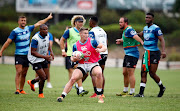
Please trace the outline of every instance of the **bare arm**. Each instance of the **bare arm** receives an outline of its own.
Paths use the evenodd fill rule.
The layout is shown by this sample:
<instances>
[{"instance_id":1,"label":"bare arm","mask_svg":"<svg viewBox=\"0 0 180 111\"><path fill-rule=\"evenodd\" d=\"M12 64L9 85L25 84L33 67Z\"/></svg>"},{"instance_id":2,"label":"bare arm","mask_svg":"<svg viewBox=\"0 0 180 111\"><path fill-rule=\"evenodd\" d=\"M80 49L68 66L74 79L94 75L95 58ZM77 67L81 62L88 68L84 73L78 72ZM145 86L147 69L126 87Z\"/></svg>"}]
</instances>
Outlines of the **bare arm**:
<instances>
[{"instance_id":1,"label":"bare arm","mask_svg":"<svg viewBox=\"0 0 180 111\"><path fill-rule=\"evenodd\" d=\"M35 29L36 28L41 25L47 22L48 20L53 18L52 13L50 13L48 17L44 19L39 21L35 24L34 25Z\"/></svg>"},{"instance_id":2,"label":"bare arm","mask_svg":"<svg viewBox=\"0 0 180 111\"><path fill-rule=\"evenodd\" d=\"M137 35L134 35L133 38L137 41L141 43L143 46L144 43L142 39Z\"/></svg>"},{"instance_id":3,"label":"bare arm","mask_svg":"<svg viewBox=\"0 0 180 111\"><path fill-rule=\"evenodd\" d=\"M116 39L116 44L119 44L123 42L123 41L122 37L121 39Z\"/></svg>"},{"instance_id":4,"label":"bare arm","mask_svg":"<svg viewBox=\"0 0 180 111\"><path fill-rule=\"evenodd\" d=\"M63 37L61 37L60 42L60 47L62 52L62 56L65 57L68 55L66 54L64 44L65 46L65 40L67 40Z\"/></svg>"},{"instance_id":5,"label":"bare arm","mask_svg":"<svg viewBox=\"0 0 180 111\"><path fill-rule=\"evenodd\" d=\"M43 55L39 54L36 50L38 49L36 48L31 48L31 54L34 56L39 58L43 58L49 61L51 60L51 56L49 55Z\"/></svg>"},{"instance_id":6,"label":"bare arm","mask_svg":"<svg viewBox=\"0 0 180 111\"><path fill-rule=\"evenodd\" d=\"M164 58L166 57L165 46L165 41L163 35L159 36L158 37L159 41L160 39L162 51L161 52L161 57Z\"/></svg>"},{"instance_id":7,"label":"bare arm","mask_svg":"<svg viewBox=\"0 0 180 111\"><path fill-rule=\"evenodd\" d=\"M58 38L54 37L54 41L60 46L60 40Z\"/></svg>"},{"instance_id":8,"label":"bare arm","mask_svg":"<svg viewBox=\"0 0 180 111\"><path fill-rule=\"evenodd\" d=\"M8 38L7 40L2 47L0 51L0 58L2 56L3 52L9 45L12 41L13 40Z\"/></svg>"},{"instance_id":9,"label":"bare arm","mask_svg":"<svg viewBox=\"0 0 180 111\"><path fill-rule=\"evenodd\" d=\"M138 32L138 36L140 37L143 37L143 32L142 30L139 34Z\"/></svg>"},{"instance_id":10,"label":"bare arm","mask_svg":"<svg viewBox=\"0 0 180 111\"><path fill-rule=\"evenodd\" d=\"M51 55L53 60L54 60L54 56L52 48L53 44L53 41L50 41L49 44L49 49L48 50L50 51L50 55Z\"/></svg>"},{"instance_id":11,"label":"bare arm","mask_svg":"<svg viewBox=\"0 0 180 111\"><path fill-rule=\"evenodd\" d=\"M100 53L100 52L104 52L108 49L101 43L97 46L96 51Z\"/></svg>"}]
</instances>

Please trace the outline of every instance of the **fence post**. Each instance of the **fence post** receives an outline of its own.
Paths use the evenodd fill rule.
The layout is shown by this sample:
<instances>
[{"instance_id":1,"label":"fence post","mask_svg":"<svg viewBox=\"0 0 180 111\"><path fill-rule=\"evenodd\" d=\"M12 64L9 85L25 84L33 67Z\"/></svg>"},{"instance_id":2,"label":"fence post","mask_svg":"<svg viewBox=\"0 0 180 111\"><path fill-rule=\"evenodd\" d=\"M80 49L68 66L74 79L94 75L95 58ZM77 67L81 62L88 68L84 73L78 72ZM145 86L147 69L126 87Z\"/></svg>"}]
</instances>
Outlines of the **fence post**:
<instances>
[{"instance_id":1,"label":"fence post","mask_svg":"<svg viewBox=\"0 0 180 111\"><path fill-rule=\"evenodd\" d=\"M169 69L170 68L169 61L170 60L167 60L166 65L167 69Z\"/></svg>"},{"instance_id":2,"label":"fence post","mask_svg":"<svg viewBox=\"0 0 180 111\"><path fill-rule=\"evenodd\" d=\"M118 68L119 64L119 59L117 57L115 60L115 67Z\"/></svg>"},{"instance_id":3,"label":"fence post","mask_svg":"<svg viewBox=\"0 0 180 111\"><path fill-rule=\"evenodd\" d=\"M2 64L4 64L5 60L4 62L4 58L6 57L2 56Z\"/></svg>"}]
</instances>

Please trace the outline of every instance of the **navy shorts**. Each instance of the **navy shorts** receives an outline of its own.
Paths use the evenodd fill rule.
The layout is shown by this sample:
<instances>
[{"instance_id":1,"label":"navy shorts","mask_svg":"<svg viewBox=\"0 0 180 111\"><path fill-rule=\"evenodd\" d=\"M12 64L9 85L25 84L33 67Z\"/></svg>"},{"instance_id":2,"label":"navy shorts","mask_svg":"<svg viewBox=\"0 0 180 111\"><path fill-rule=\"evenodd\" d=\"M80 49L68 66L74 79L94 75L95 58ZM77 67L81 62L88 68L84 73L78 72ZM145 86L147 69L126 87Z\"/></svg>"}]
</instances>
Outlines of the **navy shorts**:
<instances>
[{"instance_id":1,"label":"navy shorts","mask_svg":"<svg viewBox=\"0 0 180 111\"><path fill-rule=\"evenodd\" d=\"M71 58L71 56L67 56L66 58L65 56L65 63L66 69L74 68L74 66L78 63L76 62L72 62L70 58Z\"/></svg>"},{"instance_id":2,"label":"navy shorts","mask_svg":"<svg viewBox=\"0 0 180 111\"><path fill-rule=\"evenodd\" d=\"M106 54L101 54L101 60L99 62L100 67L101 65L105 65L106 59L107 61L107 56L109 55Z\"/></svg>"},{"instance_id":3,"label":"navy shorts","mask_svg":"<svg viewBox=\"0 0 180 111\"><path fill-rule=\"evenodd\" d=\"M161 54L160 50L156 51L150 51L150 64L158 64L160 60ZM144 56L143 55L143 57L144 57ZM143 59L142 58L142 60L143 60ZM143 61L142 62L143 64Z\"/></svg>"},{"instance_id":4,"label":"navy shorts","mask_svg":"<svg viewBox=\"0 0 180 111\"><path fill-rule=\"evenodd\" d=\"M125 55L123 63L123 67L132 68L136 68L137 62L138 62L138 58L131 56Z\"/></svg>"},{"instance_id":5,"label":"navy shorts","mask_svg":"<svg viewBox=\"0 0 180 111\"><path fill-rule=\"evenodd\" d=\"M23 67L29 67L29 62L27 56L28 55L15 55L15 65L21 64Z\"/></svg>"},{"instance_id":6,"label":"navy shorts","mask_svg":"<svg viewBox=\"0 0 180 111\"><path fill-rule=\"evenodd\" d=\"M48 68L48 61L46 59L45 61L32 64L33 68L33 70L38 70L44 68Z\"/></svg>"}]
</instances>

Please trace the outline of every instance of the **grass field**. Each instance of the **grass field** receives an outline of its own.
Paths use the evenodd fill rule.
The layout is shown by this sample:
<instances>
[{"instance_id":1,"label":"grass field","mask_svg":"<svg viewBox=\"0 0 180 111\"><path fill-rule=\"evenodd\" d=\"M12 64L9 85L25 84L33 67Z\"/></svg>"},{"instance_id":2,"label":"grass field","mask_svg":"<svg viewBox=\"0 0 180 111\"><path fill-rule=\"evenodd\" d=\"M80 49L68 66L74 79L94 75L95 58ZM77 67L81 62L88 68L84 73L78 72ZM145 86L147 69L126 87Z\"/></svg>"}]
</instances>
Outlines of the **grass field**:
<instances>
[{"instance_id":1,"label":"grass field","mask_svg":"<svg viewBox=\"0 0 180 111\"><path fill-rule=\"evenodd\" d=\"M83 84L85 90L89 90L91 92L83 97L78 97L76 94L76 90L72 89L70 93L67 96L62 103L57 102L56 99L61 94L63 90L63 86L67 83L68 79L68 74L64 67L56 66L51 66L51 82L53 86L53 89L44 88L44 94L45 98L38 98L38 89L33 93L26 82L24 89L28 94L24 95L14 95L15 89L15 84L14 80L15 76L15 70L14 65L0 65L0 111L82 111L80 110L89 111L100 111L98 110L105 111L180 111L180 84L179 86L180 78L180 70L158 70L157 74L161 77L162 82L163 82L167 89L163 97L159 98L156 97L159 91L159 88L155 82L148 76L148 80L145 91L145 98L123 97L118 97L115 95L123 90L123 82L122 69L118 68L105 68L105 74L106 82L104 95L105 93L106 98L104 99L105 103L101 104L97 103L97 98L89 98L93 92L92 82L89 76ZM135 73L136 79L136 93L140 92L139 91L140 75L140 69L137 69ZM26 80L33 79L35 74L31 67L30 67L27 75Z\"/></svg>"}]
</instances>

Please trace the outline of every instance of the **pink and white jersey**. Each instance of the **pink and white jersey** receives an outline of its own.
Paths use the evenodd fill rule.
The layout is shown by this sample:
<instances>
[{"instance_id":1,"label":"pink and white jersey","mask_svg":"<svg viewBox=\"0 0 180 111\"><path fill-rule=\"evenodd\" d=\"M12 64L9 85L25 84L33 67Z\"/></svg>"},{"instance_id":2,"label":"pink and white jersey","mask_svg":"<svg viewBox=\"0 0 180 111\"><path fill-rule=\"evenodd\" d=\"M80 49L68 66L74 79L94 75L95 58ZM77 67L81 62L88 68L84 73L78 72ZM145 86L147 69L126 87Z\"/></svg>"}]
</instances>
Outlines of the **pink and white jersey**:
<instances>
[{"instance_id":1,"label":"pink and white jersey","mask_svg":"<svg viewBox=\"0 0 180 111\"><path fill-rule=\"evenodd\" d=\"M83 44L79 42L81 41L76 42L76 46L77 50L82 52L84 54L84 58L78 62L81 64L88 63L93 63L98 62L101 58L100 54L97 52L96 53L95 47L93 47L91 42L91 38L87 38L89 39Z\"/></svg>"}]
</instances>

